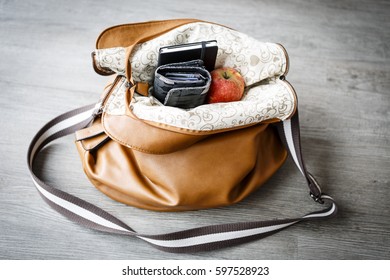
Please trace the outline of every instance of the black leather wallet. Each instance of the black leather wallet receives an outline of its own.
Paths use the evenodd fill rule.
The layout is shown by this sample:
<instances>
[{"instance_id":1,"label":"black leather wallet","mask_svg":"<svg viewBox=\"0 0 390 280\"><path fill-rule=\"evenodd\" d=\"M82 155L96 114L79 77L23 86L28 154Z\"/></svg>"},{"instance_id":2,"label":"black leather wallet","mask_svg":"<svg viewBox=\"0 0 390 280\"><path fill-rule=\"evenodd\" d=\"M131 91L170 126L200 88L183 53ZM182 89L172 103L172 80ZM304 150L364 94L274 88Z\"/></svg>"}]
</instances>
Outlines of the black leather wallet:
<instances>
[{"instance_id":1,"label":"black leather wallet","mask_svg":"<svg viewBox=\"0 0 390 280\"><path fill-rule=\"evenodd\" d=\"M214 70L218 49L217 42L215 39L210 41L204 41L186 44L175 45L162 47L159 49L158 66L172 63L176 63L190 61L199 59L203 61L204 67L209 71Z\"/></svg>"},{"instance_id":2,"label":"black leather wallet","mask_svg":"<svg viewBox=\"0 0 390 280\"><path fill-rule=\"evenodd\" d=\"M173 63L161 66L156 69L154 81L153 96L159 100L163 105L177 107L185 109L193 108L198 106L204 104L206 96L210 86L211 80L210 74L203 66L203 61L199 60L177 63Z\"/></svg>"}]
</instances>

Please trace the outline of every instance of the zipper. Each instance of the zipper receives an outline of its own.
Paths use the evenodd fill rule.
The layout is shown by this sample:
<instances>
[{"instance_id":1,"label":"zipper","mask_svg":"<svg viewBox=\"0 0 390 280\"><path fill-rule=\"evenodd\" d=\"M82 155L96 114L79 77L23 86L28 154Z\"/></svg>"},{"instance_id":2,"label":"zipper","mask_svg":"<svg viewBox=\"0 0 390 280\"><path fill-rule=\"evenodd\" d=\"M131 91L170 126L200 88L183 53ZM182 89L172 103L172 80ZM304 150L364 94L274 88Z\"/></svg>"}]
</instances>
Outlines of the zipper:
<instances>
[{"instance_id":1,"label":"zipper","mask_svg":"<svg viewBox=\"0 0 390 280\"><path fill-rule=\"evenodd\" d=\"M294 88L291 84L291 83L287 81L284 75L283 75L279 77L280 82L284 83L289 88L292 93L293 94L295 107L293 113L287 118L289 119L295 114L298 107L298 101L297 94Z\"/></svg>"},{"instance_id":2,"label":"zipper","mask_svg":"<svg viewBox=\"0 0 390 280\"><path fill-rule=\"evenodd\" d=\"M281 75L286 76L289 71L289 69L290 61L289 56L286 50L282 44L278 43L276 43L279 47L280 45L280 47L284 53L286 58L286 69L284 73Z\"/></svg>"},{"instance_id":3,"label":"zipper","mask_svg":"<svg viewBox=\"0 0 390 280\"><path fill-rule=\"evenodd\" d=\"M96 51L94 51L91 53L92 61L92 65L95 72L100 75L105 76L111 75L115 73L115 72L108 68L104 68L100 67L97 65L96 56Z\"/></svg>"},{"instance_id":4,"label":"zipper","mask_svg":"<svg viewBox=\"0 0 390 280\"><path fill-rule=\"evenodd\" d=\"M126 78L118 75L113 82L106 90L103 94L102 98L101 98L95 106L95 111L94 109L93 115L94 117L98 116L102 114L105 106L107 104L105 104L111 94L113 90L118 84L121 81L126 80ZM127 83L126 86L128 86Z\"/></svg>"}]
</instances>

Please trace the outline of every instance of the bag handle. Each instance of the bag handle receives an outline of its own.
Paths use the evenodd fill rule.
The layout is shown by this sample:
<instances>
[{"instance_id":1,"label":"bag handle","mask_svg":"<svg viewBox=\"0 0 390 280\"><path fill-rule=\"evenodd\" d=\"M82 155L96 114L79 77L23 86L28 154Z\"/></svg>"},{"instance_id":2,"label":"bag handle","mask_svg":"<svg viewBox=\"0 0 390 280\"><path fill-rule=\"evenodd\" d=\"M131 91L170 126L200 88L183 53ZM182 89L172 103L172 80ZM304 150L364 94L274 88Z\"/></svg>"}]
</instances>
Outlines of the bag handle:
<instances>
[{"instance_id":1,"label":"bag handle","mask_svg":"<svg viewBox=\"0 0 390 280\"><path fill-rule=\"evenodd\" d=\"M301 152L298 113L291 119L278 123L278 129L282 139L299 169L307 181L312 197L318 202L329 202L329 206L321 211L310 213L297 218L263 221L244 222L205 226L182 231L156 235L141 234L135 231L128 225L97 206L47 184L38 178L34 172L34 161L39 152L47 145L57 139L75 132L88 126L101 112L101 102L73 110L56 117L39 130L31 142L27 154L27 161L32 180L43 199L57 211L71 220L87 227L101 231L136 237L163 251L179 253L185 253L208 250L218 249L262 238L302 221L328 218L336 214L337 210L336 202L329 196L321 193L320 187L312 175L306 171Z\"/></svg>"},{"instance_id":2,"label":"bag handle","mask_svg":"<svg viewBox=\"0 0 390 280\"><path fill-rule=\"evenodd\" d=\"M282 122L276 123L280 138L301 173L305 178L307 183L310 190L310 195L317 203L324 204L323 197L320 185L316 180L313 175L308 172L305 166L301 150L300 129L298 111L297 109L292 117Z\"/></svg>"}]
</instances>

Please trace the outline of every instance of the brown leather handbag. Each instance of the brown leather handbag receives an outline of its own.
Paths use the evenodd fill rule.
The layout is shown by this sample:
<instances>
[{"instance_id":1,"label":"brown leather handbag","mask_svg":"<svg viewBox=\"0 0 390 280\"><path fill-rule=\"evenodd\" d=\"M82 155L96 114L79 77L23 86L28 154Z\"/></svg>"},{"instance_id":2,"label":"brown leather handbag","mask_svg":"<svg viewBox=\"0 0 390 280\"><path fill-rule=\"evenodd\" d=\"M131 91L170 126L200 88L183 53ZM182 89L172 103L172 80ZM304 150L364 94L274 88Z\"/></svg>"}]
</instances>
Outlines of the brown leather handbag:
<instances>
[{"instance_id":1,"label":"brown leather handbag","mask_svg":"<svg viewBox=\"0 0 390 280\"><path fill-rule=\"evenodd\" d=\"M284 48L278 44L260 42L244 34L221 25L192 19L181 19L120 25L106 29L98 38L92 57L95 71L100 74L113 76L98 103L68 112L51 121L40 130L32 141L28 153L28 163L34 184L47 202L57 210L74 221L99 230L135 236L162 250L173 252L187 252L220 248L257 239L303 220L328 217L336 213L337 208L332 198L322 193L319 185L314 178L306 169L301 155L297 99L294 89L285 79L288 69L288 57ZM98 207L44 183L33 172L34 159L39 151L50 142L69 133L75 133L77 146L85 172L91 182L101 191L115 200L133 206L156 211L178 211L195 210L229 205L241 201L268 180L283 163L289 152L308 184L311 196L318 202L330 201L328 208L299 218L217 225L160 235L148 235L137 233L124 223ZM243 100L239 102L208 104L188 110L160 105L150 94L153 75L157 62L158 48L164 45L180 44L210 39L217 40L219 49L215 67L229 66L238 69L245 79L246 89Z\"/></svg>"}]
</instances>

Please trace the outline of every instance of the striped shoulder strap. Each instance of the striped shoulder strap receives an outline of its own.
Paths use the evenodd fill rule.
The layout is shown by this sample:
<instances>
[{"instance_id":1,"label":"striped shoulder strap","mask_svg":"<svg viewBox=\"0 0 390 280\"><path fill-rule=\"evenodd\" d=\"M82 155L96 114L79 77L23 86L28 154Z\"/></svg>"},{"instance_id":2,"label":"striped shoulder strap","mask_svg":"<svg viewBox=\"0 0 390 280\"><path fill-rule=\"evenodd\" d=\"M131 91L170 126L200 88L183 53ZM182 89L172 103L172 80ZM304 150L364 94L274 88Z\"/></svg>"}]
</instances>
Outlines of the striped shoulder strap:
<instances>
[{"instance_id":1,"label":"striped shoulder strap","mask_svg":"<svg viewBox=\"0 0 390 280\"><path fill-rule=\"evenodd\" d=\"M38 153L51 142L59 138L73 133L78 130L88 126L100 112L100 103L73 110L59 116L52 120L39 130L31 142L28 150L27 161L32 180L43 199L57 211L73 221L96 230L135 237L143 240L155 247L164 251L179 253L218 249L262 238L299 222L307 220L321 219L333 216L337 211L337 205L331 197L322 193L319 184L311 174L307 171L303 161L301 150L298 113L296 112L292 119L277 123L278 130L281 138L301 173L305 178L310 190L310 194L316 202L322 203L327 202L327 207L317 212L313 212L296 218L262 221L244 222L214 225L165 234L153 235L143 234L135 231L125 223L98 207L81 199L47 184L38 178L34 172L34 161Z\"/></svg>"}]
</instances>

